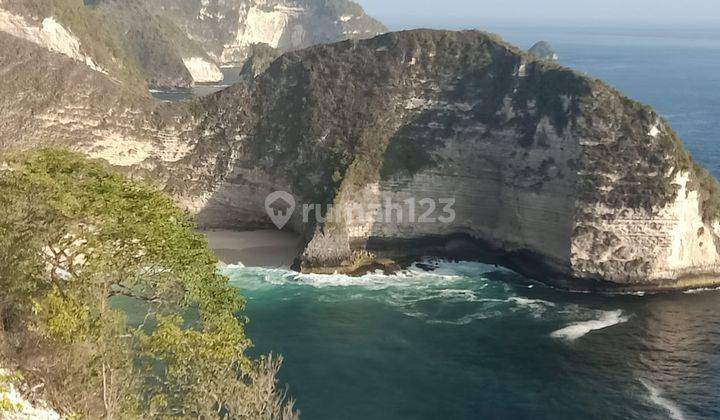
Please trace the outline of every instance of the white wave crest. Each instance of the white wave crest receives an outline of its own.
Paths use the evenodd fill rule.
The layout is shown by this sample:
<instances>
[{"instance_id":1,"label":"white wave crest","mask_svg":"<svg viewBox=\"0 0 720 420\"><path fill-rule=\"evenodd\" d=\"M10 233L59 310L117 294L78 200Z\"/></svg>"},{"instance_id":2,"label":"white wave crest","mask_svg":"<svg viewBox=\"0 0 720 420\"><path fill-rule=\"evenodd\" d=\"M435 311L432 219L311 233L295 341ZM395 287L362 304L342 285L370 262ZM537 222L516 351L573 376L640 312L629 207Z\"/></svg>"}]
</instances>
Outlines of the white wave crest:
<instances>
[{"instance_id":1,"label":"white wave crest","mask_svg":"<svg viewBox=\"0 0 720 420\"><path fill-rule=\"evenodd\" d=\"M623 314L623 310L617 310L615 311L604 311L599 318L600 319L581 322L569 325L552 333L551 337L570 341L574 341L593 331L604 329L621 323L627 322L629 318Z\"/></svg>"},{"instance_id":2,"label":"white wave crest","mask_svg":"<svg viewBox=\"0 0 720 420\"><path fill-rule=\"evenodd\" d=\"M361 287L371 290L382 290L392 287L421 287L436 286L446 284L472 276L479 276L483 274L499 270L497 267L485 264L470 262L453 262L432 260L414 264L406 269L394 274L385 274L379 271L358 277L341 274L303 274L289 270L245 267L240 263L225 267L223 271L232 278L233 270L241 269L250 270L259 275L263 276L266 282L276 285L286 284L312 286L317 288L336 287ZM438 291L439 295L473 299L474 296L471 291L448 290ZM422 264L433 267L432 272L421 268Z\"/></svg>"},{"instance_id":3,"label":"white wave crest","mask_svg":"<svg viewBox=\"0 0 720 420\"><path fill-rule=\"evenodd\" d=\"M555 307L556 305L555 303L543 300L537 299L532 299L520 297L512 297L508 299L509 302L513 302L519 306L526 307Z\"/></svg>"},{"instance_id":4,"label":"white wave crest","mask_svg":"<svg viewBox=\"0 0 720 420\"><path fill-rule=\"evenodd\" d=\"M651 402L664 409L673 420L685 420L685 417L682 411L678 405L666 398L662 396L662 391L647 380L642 379L638 379L649 392L649 398Z\"/></svg>"},{"instance_id":5,"label":"white wave crest","mask_svg":"<svg viewBox=\"0 0 720 420\"><path fill-rule=\"evenodd\" d=\"M492 311L490 312L480 312L469 314L455 320L449 320L431 319L427 320L428 325L429 324L460 325L467 325L477 320L484 320L493 318L497 318L502 316L502 311Z\"/></svg>"},{"instance_id":6,"label":"white wave crest","mask_svg":"<svg viewBox=\"0 0 720 420\"><path fill-rule=\"evenodd\" d=\"M238 262L234 264L229 264L224 267L226 269L231 270L235 270L245 268L247 267L241 262Z\"/></svg>"},{"instance_id":7,"label":"white wave crest","mask_svg":"<svg viewBox=\"0 0 720 420\"><path fill-rule=\"evenodd\" d=\"M541 318L549 308L554 308L557 306L555 303L543 300L537 299L532 299L517 296L513 297L510 297L507 302L515 304L518 309L530 311L531 315L535 318Z\"/></svg>"},{"instance_id":8,"label":"white wave crest","mask_svg":"<svg viewBox=\"0 0 720 420\"><path fill-rule=\"evenodd\" d=\"M698 294L707 292L711 292L720 291L720 287L716 287L718 288L703 288L691 289L684 292L686 294Z\"/></svg>"}]
</instances>

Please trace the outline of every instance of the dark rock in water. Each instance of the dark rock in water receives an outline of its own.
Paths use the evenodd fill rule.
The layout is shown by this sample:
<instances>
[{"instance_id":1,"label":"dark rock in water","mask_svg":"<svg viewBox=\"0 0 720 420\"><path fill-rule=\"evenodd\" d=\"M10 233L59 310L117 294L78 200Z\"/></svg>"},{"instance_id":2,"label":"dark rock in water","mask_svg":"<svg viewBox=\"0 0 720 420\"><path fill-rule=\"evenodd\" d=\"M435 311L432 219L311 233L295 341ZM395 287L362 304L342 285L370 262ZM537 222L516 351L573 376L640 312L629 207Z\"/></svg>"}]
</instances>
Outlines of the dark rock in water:
<instances>
[{"instance_id":1,"label":"dark rock in water","mask_svg":"<svg viewBox=\"0 0 720 420\"><path fill-rule=\"evenodd\" d=\"M530 48L529 53L541 59L546 60L555 61L559 60L559 56L554 50L548 42L544 41L540 41L535 44Z\"/></svg>"},{"instance_id":2,"label":"dark rock in water","mask_svg":"<svg viewBox=\"0 0 720 420\"><path fill-rule=\"evenodd\" d=\"M252 79L264 72L271 64L275 60L282 55L282 51L263 43L264 44L256 44L252 45L247 59L240 72L240 80Z\"/></svg>"},{"instance_id":3,"label":"dark rock in water","mask_svg":"<svg viewBox=\"0 0 720 420\"><path fill-rule=\"evenodd\" d=\"M161 105L135 96L85 64L8 36L0 37L0 69L13 77L0 78L0 148L63 143L92 157L105 159L124 171L159 184L208 227L246 228L271 226L264 199L275 190L293 193L297 209L287 226L303 235L305 245L298 255L296 267L302 271L357 274L367 270L390 270L415 257L433 255L453 259L476 259L507 266L536 279L578 289L645 290L700 287L720 284L720 190L717 181L696 165L670 126L652 109L627 98L604 83L544 60L537 60L491 35L473 31L456 32L420 30L388 34L367 40L352 40L285 53L260 75L214 95L192 102ZM387 217L371 209L391 203L403 205L412 198L417 206L416 217ZM45 71L32 57L37 57L68 70L58 73ZM321 218L304 219L309 204L319 205ZM428 209L427 200L437 206L425 221L417 218ZM341 209L359 207L368 211L365 218ZM28 86L39 92L53 92L53 98L27 94ZM454 200L449 213L445 199Z\"/></svg>"}]
</instances>

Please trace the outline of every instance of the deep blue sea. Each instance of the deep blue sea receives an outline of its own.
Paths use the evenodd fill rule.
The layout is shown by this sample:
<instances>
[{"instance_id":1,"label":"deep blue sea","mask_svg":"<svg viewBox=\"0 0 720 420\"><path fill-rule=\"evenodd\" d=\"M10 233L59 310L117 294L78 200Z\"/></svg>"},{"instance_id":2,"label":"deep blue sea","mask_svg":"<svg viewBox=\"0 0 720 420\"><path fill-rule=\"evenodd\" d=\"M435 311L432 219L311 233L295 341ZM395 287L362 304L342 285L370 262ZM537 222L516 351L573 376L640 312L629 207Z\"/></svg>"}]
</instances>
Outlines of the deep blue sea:
<instances>
[{"instance_id":1,"label":"deep blue sea","mask_svg":"<svg viewBox=\"0 0 720 420\"><path fill-rule=\"evenodd\" d=\"M357 278L338 276L303 276L281 269L234 267L225 270L247 299L248 332L258 354L273 352L282 354L286 360L280 375L306 420L358 419L701 419L720 418L720 290L656 295L603 296L560 292L506 270L481 264L439 262L435 273L412 268L395 276L373 275ZM699 162L720 176L720 29L678 28L527 27L496 25L487 27L524 49L539 40L548 40L560 54L562 63L609 82L630 96L655 107L679 133Z\"/></svg>"}]
</instances>

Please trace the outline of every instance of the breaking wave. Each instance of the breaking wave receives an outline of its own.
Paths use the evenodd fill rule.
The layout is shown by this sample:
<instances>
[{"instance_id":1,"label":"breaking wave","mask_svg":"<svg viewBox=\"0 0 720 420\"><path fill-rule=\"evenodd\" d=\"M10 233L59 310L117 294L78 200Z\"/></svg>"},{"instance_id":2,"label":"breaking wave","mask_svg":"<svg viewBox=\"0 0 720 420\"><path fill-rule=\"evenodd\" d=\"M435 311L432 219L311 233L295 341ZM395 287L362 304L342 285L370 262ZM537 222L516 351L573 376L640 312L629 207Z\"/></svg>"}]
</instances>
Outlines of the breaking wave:
<instances>
[{"instance_id":1,"label":"breaking wave","mask_svg":"<svg viewBox=\"0 0 720 420\"><path fill-rule=\"evenodd\" d=\"M685 420L685 417L682 411L678 405L663 396L663 392L658 388L648 381L644 379L637 379L649 392L649 400L659 407L665 410L670 417L675 420Z\"/></svg>"},{"instance_id":2,"label":"breaking wave","mask_svg":"<svg viewBox=\"0 0 720 420\"><path fill-rule=\"evenodd\" d=\"M686 294L696 294L708 292L715 292L720 291L720 287L716 287L718 288L703 288L691 289L684 292Z\"/></svg>"},{"instance_id":3,"label":"breaking wave","mask_svg":"<svg viewBox=\"0 0 720 420\"><path fill-rule=\"evenodd\" d=\"M516 293L518 289L530 290L527 286L516 287L503 281L491 281L491 273L508 270L491 265L474 262L454 262L436 259L425 259L395 274L373 273L358 277L339 274L304 274L286 269L274 268L245 267L242 263L221 268L222 272L230 277L231 283L246 291L272 289L289 293L305 293L297 288L312 288L316 299L320 302L331 304L362 300L377 302L408 317L417 319L432 325L465 325L478 321L500 318L516 314L536 319L569 319L574 320L592 317L600 319L575 323L553 333L552 337L573 341L594 330L602 329L627 320L621 311L604 312L571 304L561 304L533 297L521 296Z\"/></svg>"},{"instance_id":4,"label":"breaking wave","mask_svg":"<svg viewBox=\"0 0 720 420\"><path fill-rule=\"evenodd\" d=\"M339 287L361 287L372 290L383 290L389 288L428 287L432 285L447 284L470 277L476 278L488 273L505 270L491 265L473 262L453 262L440 260L428 259L414 264L406 269L394 274L385 274L381 272L377 272L358 277L341 274L304 274L285 269L258 268L248 267L244 274L253 274L261 276L263 281L276 285L284 284L309 286L318 288ZM237 281L236 270L240 268L246 268L242 263L221 268L221 271L230 277L231 281ZM447 294L469 293L456 290L445 290ZM431 270L424 268L431 266Z\"/></svg>"},{"instance_id":5,"label":"breaking wave","mask_svg":"<svg viewBox=\"0 0 720 420\"><path fill-rule=\"evenodd\" d=\"M552 333L551 336L554 338L563 339L569 341L574 341L584 336L593 331L604 329L621 323L627 322L629 318L620 310L615 311L603 311L598 319L575 323L567 326Z\"/></svg>"}]
</instances>

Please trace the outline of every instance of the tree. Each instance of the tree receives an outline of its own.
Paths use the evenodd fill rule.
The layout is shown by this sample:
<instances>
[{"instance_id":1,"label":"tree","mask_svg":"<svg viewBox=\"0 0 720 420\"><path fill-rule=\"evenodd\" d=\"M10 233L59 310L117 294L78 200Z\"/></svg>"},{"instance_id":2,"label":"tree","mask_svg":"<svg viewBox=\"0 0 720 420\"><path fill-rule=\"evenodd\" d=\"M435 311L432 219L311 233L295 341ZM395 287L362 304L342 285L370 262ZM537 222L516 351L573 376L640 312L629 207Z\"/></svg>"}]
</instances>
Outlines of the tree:
<instances>
[{"instance_id":1,"label":"tree","mask_svg":"<svg viewBox=\"0 0 720 420\"><path fill-rule=\"evenodd\" d=\"M131 181L99 164L67 151L43 150L15 155L7 160L10 170L0 171L0 285L4 294L0 299L4 329L14 337L14 348L4 352L46 387L43 395L65 413L110 418L136 416L212 418L289 418L297 415L277 387L278 358L249 359L244 352L252 345L244 333L243 300L216 269L217 261L203 236L196 232L189 215L178 209L168 196L149 186ZM126 314L116 307L121 300L141 303L147 312L141 325L129 325ZM40 351L27 352L29 344Z\"/></svg>"}]
</instances>

